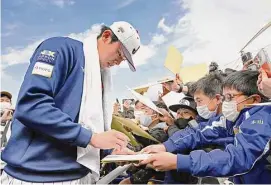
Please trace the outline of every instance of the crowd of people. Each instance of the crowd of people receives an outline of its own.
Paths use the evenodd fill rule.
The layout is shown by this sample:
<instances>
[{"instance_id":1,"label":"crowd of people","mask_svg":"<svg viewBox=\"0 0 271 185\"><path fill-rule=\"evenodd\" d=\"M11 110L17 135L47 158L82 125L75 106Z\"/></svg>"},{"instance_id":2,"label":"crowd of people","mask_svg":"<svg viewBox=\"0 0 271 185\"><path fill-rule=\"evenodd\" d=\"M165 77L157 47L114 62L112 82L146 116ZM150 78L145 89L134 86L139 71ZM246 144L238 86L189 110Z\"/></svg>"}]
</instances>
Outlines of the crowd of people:
<instances>
[{"instance_id":1,"label":"crowd of people","mask_svg":"<svg viewBox=\"0 0 271 185\"><path fill-rule=\"evenodd\" d=\"M232 69L220 70L217 63L210 63L209 74L193 82L183 83L181 74L176 74L175 79L160 84L165 90L153 103L158 108L158 112L139 100L126 99L121 105L118 101L112 106L107 95L111 90L109 68L126 60L131 70L135 71L132 57L140 47L140 40L137 30L127 22L116 22L109 26L102 27L100 34L93 38L87 38L83 43L72 39L59 37L47 39L38 46L30 60L30 64L19 94L15 110L11 104L12 95L5 91L1 91L1 158L6 164L1 170L1 181L8 184L25 183L45 183L59 182L70 184L93 184L99 179L101 155L112 154L116 155L145 153L153 154L148 158L134 165L127 171L128 175L117 183L124 184L145 184L149 182L155 183L178 184L198 184L202 183L217 184L226 180L239 184L250 184L271 183L271 148L271 107L269 103L271 96L271 77L269 71L263 70L260 65L256 70L243 69L239 71ZM155 138L159 143L151 141L128 130L140 145L140 147L133 147L125 133L110 129L112 115L128 119ZM182 98L176 98L175 104L167 105L162 98L170 93L177 94L183 94ZM88 45L93 42L97 43L95 47Z\"/></svg>"},{"instance_id":2,"label":"crowd of people","mask_svg":"<svg viewBox=\"0 0 271 185\"><path fill-rule=\"evenodd\" d=\"M140 163L143 166L151 163L153 173L142 173L142 168L127 179L123 180L124 184L130 183L135 184L147 183L151 178L155 178L156 171L159 171L158 176L161 179L160 171L165 171L165 175L162 179L165 183L197 183L200 178L202 182L211 183L220 183L214 178L203 178L206 177L230 177L229 180L236 183L269 183L270 179L270 126L271 106L256 106L252 105L270 101L270 78L263 82L261 78L263 71L257 71L244 70L240 71L232 71L227 74L220 71L213 71L189 86L190 90L185 92L186 96L180 100L176 99L176 104L170 106L163 109L159 109L163 114L154 113L149 111L149 108L136 101L134 112L135 118L131 117L131 107L126 107L130 109L129 116L116 111L116 114L130 119L138 119L143 128L155 137L152 133L153 127L149 127L158 117L160 128L160 132L159 136L163 135L163 137L157 138L162 144L143 146L140 152L153 153L152 157ZM182 93L181 88L185 85L176 83L181 80L177 78L175 80L164 84L171 91ZM171 111L177 113L176 119L171 113ZM145 117L149 117L147 125ZM181 89L172 88L177 86ZM193 177L203 177L194 179ZM157 103L163 104L163 101ZM141 110L141 114L137 113Z\"/></svg>"}]
</instances>

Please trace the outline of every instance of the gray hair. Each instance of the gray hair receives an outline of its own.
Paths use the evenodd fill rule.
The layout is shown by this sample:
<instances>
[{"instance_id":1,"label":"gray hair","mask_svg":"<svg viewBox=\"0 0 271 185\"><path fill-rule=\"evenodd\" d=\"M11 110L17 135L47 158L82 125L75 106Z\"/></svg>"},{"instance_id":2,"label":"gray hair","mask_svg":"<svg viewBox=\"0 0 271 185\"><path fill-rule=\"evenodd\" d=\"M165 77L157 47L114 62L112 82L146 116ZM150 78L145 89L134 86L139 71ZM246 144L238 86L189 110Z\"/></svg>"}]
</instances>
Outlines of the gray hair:
<instances>
[{"instance_id":1,"label":"gray hair","mask_svg":"<svg viewBox=\"0 0 271 185\"><path fill-rule=\"evenodd\" d=\"M245 71L240 71L234 72L228 75L225 79L225 80L223 84L223 88L226 88L233 89L242 93L247 96L250 96L254 94L257 94L261 96L262 102L268 101L268 98L266 97L258 90L257 83L259 72L257 71L253 71L247 70Z\"/></svg>"},{"instance_id":2,"label":"gray hair","mask_svg":"<svg viewBox=\"0 0 271 185\"><path fill-rule=\"evenodd\" d=\"M216 96L217 94L221 94L222 96L222 91L223 77L222 75L217 73L213 73L213 74L206 75L206 76L198 80L195 85L195 92L197 92L201 91L207 96L210 98L212 98Z\"/></svg>"}]
</instances>

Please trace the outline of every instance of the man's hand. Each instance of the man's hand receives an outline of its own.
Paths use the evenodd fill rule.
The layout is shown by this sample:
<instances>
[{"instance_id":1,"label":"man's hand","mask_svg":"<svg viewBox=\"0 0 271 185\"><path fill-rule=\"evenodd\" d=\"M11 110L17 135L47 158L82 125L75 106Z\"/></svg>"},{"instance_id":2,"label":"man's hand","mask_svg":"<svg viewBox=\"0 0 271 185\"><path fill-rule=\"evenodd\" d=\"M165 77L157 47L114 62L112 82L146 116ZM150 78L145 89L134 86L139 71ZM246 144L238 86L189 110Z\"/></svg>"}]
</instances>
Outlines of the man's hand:
<instances>
[{"instance_id":1,"label":"man's hand","mask_svg":"<svg viewBox=\"0 0 271 185\"><path fill-rule=\"evenodd\" d=\"M122 150L114 149L112 153L110 154L115 155L134 155L137 153L131 150L126 147L124 148Z\"/></svg>"},{"instance_id":2,"label":"man's hand","mask_svg":"<svg viewBox=\"0 0 271 185\"><path fill-rule=\"evenodd\" d=\"M164 115L162 116L161 116L158 118L162 121L167 123L167 125L173 125L174 124L174 120L168 111L164 109L160 108L159 107L159 111Z\"/></svg>"},{"instance_id":3,"label":"man's hand","mask_svg":"<svg viewBox=\"0 0 271 185\"><path fill-rule=\"evenodd\" d=\"M142 149L140 153L146 153L150 154L153 153L157 153L166 152L166 149L164 145L162 144L158 144L156 145L151 145L146 147Z\"/></svg>"},{"instance_id":4,"label":"man's hand","mask_svg":"<svg viewBox=\"0 0 271 185\"><path fill-rule=\"evenodd\" d=\"M171 86L172 87L172 91L178 92L180 89L182 83L183 85L183 83L179 75L180 74L176 74L175 78Z\"/></svg>"},{"instance_id":5,"label":"man's hand","mask_svg":"<svg viewBox=\"0 0 271 185\"><path fill-rule=\"evenodd\" d=\"M125 100L123 106L124 108L128 110L130 107L131 101L129 100Z\"/></svg>"},{"instance_id":6,"label":"man's hand","mask_svg":"<svg viewBox=\"0 0 271 185\"><path fill-rule=\"evenodd\" d=\"M10 121L12 118L13 110L11 109L5 109L3 114L1 118L1 122L3 122Z\"/></svg>"},{"instance_id":7,"label":"man's hand","mask_svg":"<svg viewBox=\"0 0 271 185\"><path fill-rule=\"evenodd\" d=\"M114 103L113 110L113 114L118 114L120 109L120 104L118 103Z\"/></svg>"},{"instance_id":8,"label":"man's hand","mask_svg":"<svg viewBox=\"0 0 271 185\"><path fill-rule=\"evenodd\" d=\"M97 134L93 134L91 139L90 143L93 147L101 149L111 149L113 148L119 150L123 150L127 146L129 139L126 135L122 133L115 130L111 130L109 131Z\"/></svg>"},{"instance_id":9,"label":"man's hand","mask_svg":"<svg viewBox=\"0 0 271 185\"><path fill-rule=\"evenodd\" d=\"M126 147L124 148L122 150L114 149L112 153L110 154L115 155L134 155L137 153L131 150ZM120 166L123 166L130 163L128 162L117 162L119 163L115 163Z\"/></svg>"},{"instance_id":10,"label":"man's hand","mask_svg":"<svg viewBox=\"0 0 271 185\"><path fill-rule=\"evenodd\" d=\"M149 164L157 171L163 171L176 170L177 168L177 155L171 153L165 152L162 153L154 154L152 156L145 160L140 162L140 165L144 165Z\"/></svg>"}]
</instances>

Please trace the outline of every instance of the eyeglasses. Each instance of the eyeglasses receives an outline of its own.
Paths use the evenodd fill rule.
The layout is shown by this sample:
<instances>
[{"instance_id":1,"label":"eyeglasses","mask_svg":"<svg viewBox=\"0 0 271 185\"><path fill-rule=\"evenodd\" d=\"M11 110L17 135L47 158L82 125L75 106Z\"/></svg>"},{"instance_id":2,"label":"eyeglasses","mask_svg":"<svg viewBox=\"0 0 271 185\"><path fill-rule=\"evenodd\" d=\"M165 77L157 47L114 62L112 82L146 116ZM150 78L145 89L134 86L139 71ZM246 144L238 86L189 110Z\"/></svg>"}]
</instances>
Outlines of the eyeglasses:
<instances>
[{"instance_id":1,"label":"eyeglasses","mask_svg":"<svg viewBox=\"0 0 271 185\"><path fill-rule=\"evenodd\" d=\"M224 101L229 102L233 100L231 99L235 99L233 98L244 95L243 93L238 93L240 94L228 94L222 95L222 101Z\"/></svg>"}]
</instances>

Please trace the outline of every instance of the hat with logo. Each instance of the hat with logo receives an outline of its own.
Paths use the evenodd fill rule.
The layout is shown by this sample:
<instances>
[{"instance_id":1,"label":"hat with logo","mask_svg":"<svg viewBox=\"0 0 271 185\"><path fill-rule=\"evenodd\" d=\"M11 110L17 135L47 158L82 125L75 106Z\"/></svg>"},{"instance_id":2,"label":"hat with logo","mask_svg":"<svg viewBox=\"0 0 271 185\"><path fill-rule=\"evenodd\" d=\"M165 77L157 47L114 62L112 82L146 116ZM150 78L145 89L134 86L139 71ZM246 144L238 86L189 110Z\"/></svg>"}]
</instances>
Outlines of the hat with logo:
<instances>
[{"instance_id":1,"label":"hat with logo","mask_svg":"<svg viewBox=\"0 0 271 185\"><path fill-rule=\"evenodd\" d=\"M133 72L136 71L132 57L139 49L140 47L140 38L138 32L132 25L127 22L123 21L118 21L120 22L114 22L110 27L110 28L112 31L114 33L121 43L121 47L126 59L127 59L128 63L130 68Z\"/></svg>"},{"instance_id":2,"label":"hat with logo","mask_svg":"<svg viewBox=\"0 0 271 185\"><path fill-rule=\"evenodd\" d=\"M179 104L177 104L169 106L169 109L174 112L176 112L180 109L182 108L187 109L188 109L195 112L196 113L197 113L196 106L196 104L193 98L191 97L187 96L185 97L179 101Z\"/></svg>"}]
</instances>

